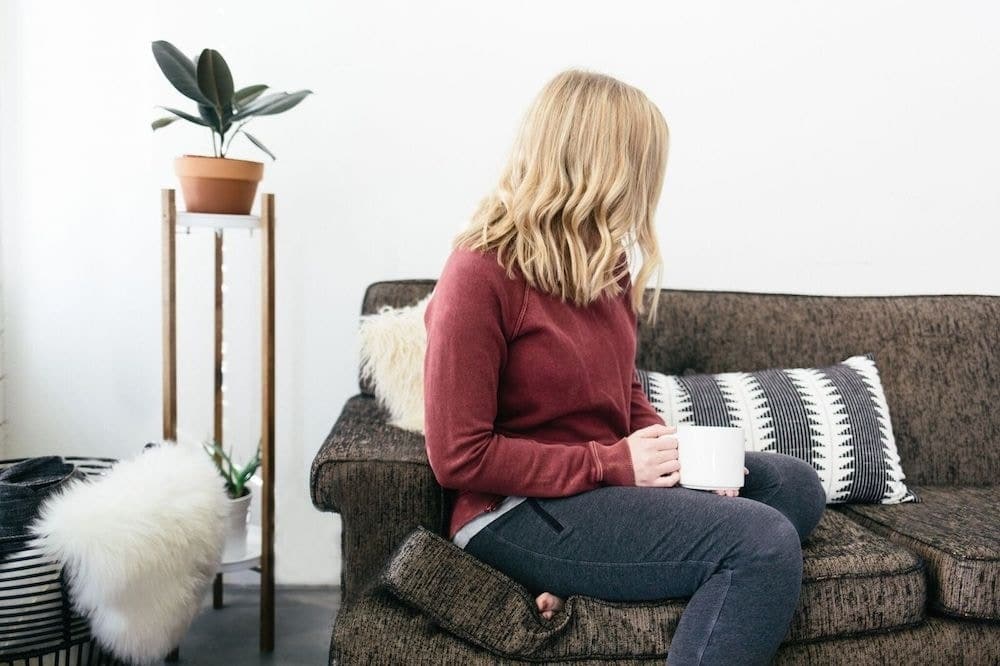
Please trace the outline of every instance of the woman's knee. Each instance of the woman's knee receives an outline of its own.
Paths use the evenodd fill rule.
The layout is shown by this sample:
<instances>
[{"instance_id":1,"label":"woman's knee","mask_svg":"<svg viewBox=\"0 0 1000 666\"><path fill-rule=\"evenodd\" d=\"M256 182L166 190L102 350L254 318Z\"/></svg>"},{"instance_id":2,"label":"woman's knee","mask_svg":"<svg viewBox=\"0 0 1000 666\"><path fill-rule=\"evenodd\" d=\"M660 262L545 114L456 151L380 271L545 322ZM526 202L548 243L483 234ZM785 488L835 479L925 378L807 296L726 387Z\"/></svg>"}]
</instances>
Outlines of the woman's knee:
<instances>
[{"instance_id":1,"label":"woman's knee","mask_svg":"<svg viewBox=\"0 0 1000 666\"><path fill-rule=\"evenodd\" d=\"M783 495L792 506L787 507L790 520L796 529L801 540L805 540L819 522L826 507L827 498L825 490L816 471L810 463L794 456L781 453L767 453L769 462L773 465L776 474L780 476L780 480L784 490Z\"/></svg>"},{"instance_id":2,"label":"woman's knee","mask_svg":"<svg viewBox=\"0 0 1000 666\"><path fill-rule=\"evenodd\" d=\"M786 576L796 582L801 578L802 565L802 553L799 533L796 526L780 511L763 503L748 500L733 517L734 536L736 541L732 562L735 566L754 567L761 565L772 575L788 574Z\"/></svg>"},{"instance_id":3,"label":"woman's knee","mask_svg":"<svg viewBox=\"0 0 1000 666\"><path fill-rule=\"evenodd\" d=\"M825 490L816 471L811 464L801 459L786 455L788 468L786 482L792 484L796 496L800 499L801 505L799 513L801 519L795 524L803 541L812 531L819 522L826 507L827 498Z\"/></svg>"}]
</instances>

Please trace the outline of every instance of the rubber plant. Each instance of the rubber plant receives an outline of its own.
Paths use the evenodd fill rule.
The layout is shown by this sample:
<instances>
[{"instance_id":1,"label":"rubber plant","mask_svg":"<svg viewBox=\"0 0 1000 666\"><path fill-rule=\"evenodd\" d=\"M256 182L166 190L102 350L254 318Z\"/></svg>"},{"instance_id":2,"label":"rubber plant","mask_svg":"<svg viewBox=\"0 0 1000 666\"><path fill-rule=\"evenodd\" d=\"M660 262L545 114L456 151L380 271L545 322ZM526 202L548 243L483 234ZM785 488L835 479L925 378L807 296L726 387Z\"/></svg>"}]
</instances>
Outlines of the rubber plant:
<instances>
[{"instance_id":1,"label":"rubber plant","mask_svg":"<svg viewBox=\"0 0 1000 666\"><path fill-rule=\"evenodd\" d=\"M258 183L263 176L263 163L227 158L233 139L240 134L275 161L275 155L257 138L244 128L254 118L279 114L294 108L313 91L305 89L294 92L270 92L267 84L254 84L235 89L231 71L225 59L217 50L206 48L195 58L190 58L167 40L152 41L152 52L160 70L173 87L196 105L195 113L168 106L157 106L170 114L152 121L151 126L154 131L168 126L180 119L208 129L211 133L213 156L185 155L175 160L175 169L180 179L188 212L249 214Z\"/></svg>"}]
</instances>

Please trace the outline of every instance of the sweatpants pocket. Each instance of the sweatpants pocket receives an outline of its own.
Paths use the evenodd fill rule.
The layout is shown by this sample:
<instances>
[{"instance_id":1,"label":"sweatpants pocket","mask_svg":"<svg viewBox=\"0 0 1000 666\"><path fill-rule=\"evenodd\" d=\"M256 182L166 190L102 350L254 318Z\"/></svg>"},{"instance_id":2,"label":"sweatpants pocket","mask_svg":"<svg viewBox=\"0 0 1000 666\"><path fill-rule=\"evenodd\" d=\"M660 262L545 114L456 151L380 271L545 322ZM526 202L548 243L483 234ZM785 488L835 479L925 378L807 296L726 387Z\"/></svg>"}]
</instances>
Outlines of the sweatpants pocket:
<instances>
[{"instance_id":1,"label":"sweatpants pocket","mask_svg":"<svg viewBox=\"0 0 1000 666\"><path fill-rule=\"evenodd\" d=\"M547 523L557 532L563 532L564 526L559 521L539 504L535 498L528 498L524 501Z\"/></svg>"}]
</instances>

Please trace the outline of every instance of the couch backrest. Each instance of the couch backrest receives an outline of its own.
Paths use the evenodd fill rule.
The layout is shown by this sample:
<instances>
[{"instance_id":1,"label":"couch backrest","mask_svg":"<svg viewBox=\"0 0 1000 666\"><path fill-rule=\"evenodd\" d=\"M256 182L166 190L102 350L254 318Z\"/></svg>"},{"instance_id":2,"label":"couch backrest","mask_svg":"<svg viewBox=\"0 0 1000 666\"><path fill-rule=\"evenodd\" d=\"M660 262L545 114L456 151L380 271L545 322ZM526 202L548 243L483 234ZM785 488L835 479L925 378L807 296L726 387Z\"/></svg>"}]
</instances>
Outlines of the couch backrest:
<instances>
[{"instance_id":1,"label":"couch backrest","mask_svg":"<svg viewBox=\"0 0 1000 666\"><path fill-rule=\"evenodd\" d=\"M661 291L657 323L650 327L645 316L640 316L637 367L668 373L746 371L777 367L815 367L833 364L853 355L872 352L881 376L907 484L994 484L1000 474L1000 296L963 295L858 297L677 290ZM370 314L386 303L396 308L413 304L431 292L435 280L376 281L367 288L361 314ZM361 380L361 391L371 394L371 387ZM647 303L651 302L652 288L646 290Z\"/></svg>"}]
</instances>

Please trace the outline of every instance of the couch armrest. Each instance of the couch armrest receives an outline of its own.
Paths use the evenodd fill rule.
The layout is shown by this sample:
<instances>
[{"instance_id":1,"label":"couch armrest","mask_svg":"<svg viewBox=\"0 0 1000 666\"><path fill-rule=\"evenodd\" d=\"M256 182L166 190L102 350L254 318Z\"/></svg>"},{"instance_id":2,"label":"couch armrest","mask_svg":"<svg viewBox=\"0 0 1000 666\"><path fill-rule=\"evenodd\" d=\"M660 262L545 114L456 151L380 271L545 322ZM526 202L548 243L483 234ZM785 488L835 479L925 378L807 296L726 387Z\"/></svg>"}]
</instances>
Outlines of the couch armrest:
<instances>
[{"instance_id":1,"label":"couch armrest","mask_svg":"<svg viewBox=\"0 0 1000 666\"><path fill-rule=\"evenodd\" d=\"M318 510L340 513L342 520L341 549L341 594L343 603L349 603L369 582L373 581L395 548L419 525L438 534L444 534L453 499L453 491L442 489L435 479L427 459L423 435L390 425L387 413L374 397L360 393L348 399L330 433L313 460L310 475L310 493L313 504Z\"/></svg>"}]
</instances>

